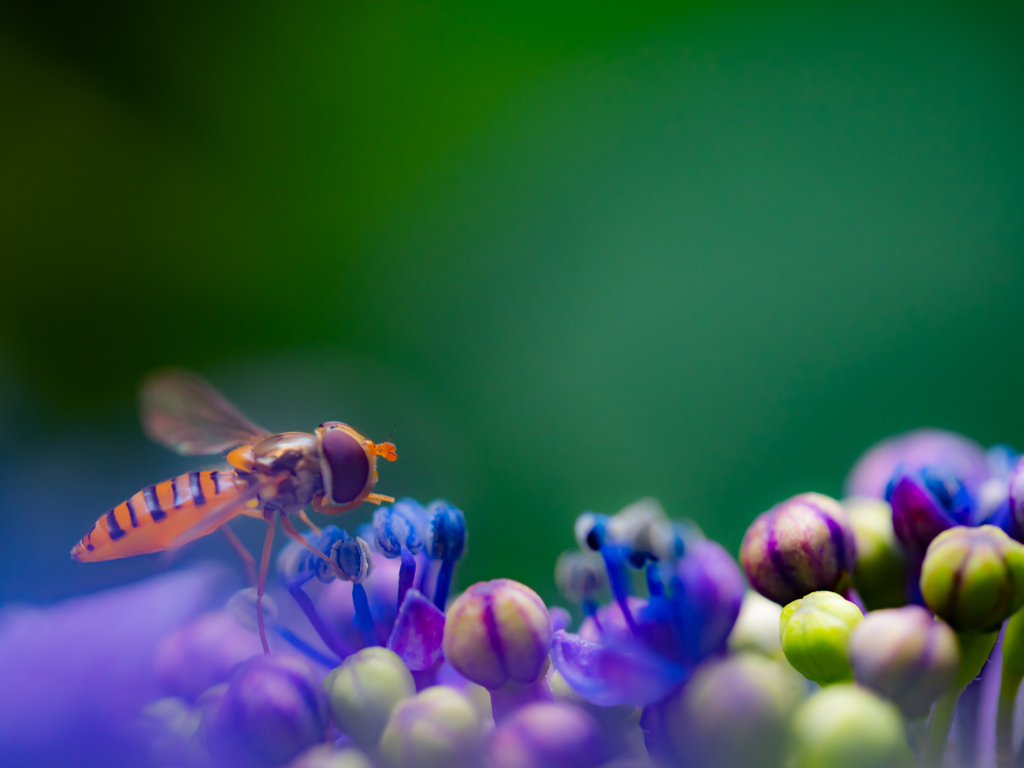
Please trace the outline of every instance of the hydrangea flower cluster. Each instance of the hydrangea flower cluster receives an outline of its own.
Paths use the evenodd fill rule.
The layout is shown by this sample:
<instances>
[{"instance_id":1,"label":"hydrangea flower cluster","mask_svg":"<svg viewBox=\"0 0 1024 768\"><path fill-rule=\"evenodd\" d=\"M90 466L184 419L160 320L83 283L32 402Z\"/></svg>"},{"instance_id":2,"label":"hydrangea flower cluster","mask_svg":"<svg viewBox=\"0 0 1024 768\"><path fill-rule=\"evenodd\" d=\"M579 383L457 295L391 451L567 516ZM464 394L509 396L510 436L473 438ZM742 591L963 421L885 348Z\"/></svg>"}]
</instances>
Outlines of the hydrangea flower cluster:
<instances>
[{"instance_id":1,"label":"hydrangea flower cluster","mask_svg":"<svg viewBox=\"0 0 1024 768\"><path fill-rule=\"evenodd\" d=\"M455 568L469 543L463 512L444 501L422 505L408 498L381 509L353 535L333 526L305 532L306 547L292 541L277 558L278 589L264 603L272 650L264 654L255 633L254 590L241 590L222 609L192 617L155 645L150 700L134 717L135 764L184 768L699 768L824 768L1015 764L1014 712L1024 664L1024 464L1002 445L987 452L965 437L925 429L885 441L866 452L850 472L844 501L809 492L781 502L752 521L736 560L691 522L671 519L653 499L643 499L613 515L583 512L574 524L577 547L559 556L554 581L570 608L548 606L532 588L507 578L477 583L452 596Z\"/></svg>"}]
</instances>

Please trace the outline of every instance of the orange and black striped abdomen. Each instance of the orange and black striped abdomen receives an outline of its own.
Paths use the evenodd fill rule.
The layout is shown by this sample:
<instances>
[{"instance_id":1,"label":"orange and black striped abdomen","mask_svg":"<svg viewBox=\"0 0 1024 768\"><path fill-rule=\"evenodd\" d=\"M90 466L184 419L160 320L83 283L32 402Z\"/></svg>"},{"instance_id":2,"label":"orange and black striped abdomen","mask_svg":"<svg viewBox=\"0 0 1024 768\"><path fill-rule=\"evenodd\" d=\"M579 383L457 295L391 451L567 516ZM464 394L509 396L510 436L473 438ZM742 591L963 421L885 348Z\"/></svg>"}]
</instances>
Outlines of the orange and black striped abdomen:
<instances>
[{"instance_id":1,"label":"orange and black striped abdomen","mask_svg":"<svg viewBox=\"0 0 1024 768\"><path fill-rule=\"evenodd\" d=\"M101 561L166 550L173 544L182 544L211 532L225 520L218 515L208 531L200 525L186 538L178 541L183 533L196 526L213 510L221 510L246 489L248 485L232 471L204 471L187 473L143 489L99 518L89 532L71 551L72 558L84 562ZM239 513L247 510L244 504L240 504Z\"/></svg>"}]
</instances>

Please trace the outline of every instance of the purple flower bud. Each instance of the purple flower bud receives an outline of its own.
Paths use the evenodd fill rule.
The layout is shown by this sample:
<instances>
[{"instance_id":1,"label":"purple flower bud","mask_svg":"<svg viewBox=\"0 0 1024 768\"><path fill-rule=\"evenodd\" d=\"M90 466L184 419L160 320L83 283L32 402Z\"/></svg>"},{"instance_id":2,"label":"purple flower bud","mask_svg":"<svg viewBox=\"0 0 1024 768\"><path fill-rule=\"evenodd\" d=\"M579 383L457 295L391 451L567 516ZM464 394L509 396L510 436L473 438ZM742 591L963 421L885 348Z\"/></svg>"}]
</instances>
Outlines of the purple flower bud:
<instances>
[{"instance_id":1,"label":"purple flower bud","mask_svg":"<svg viewBox=\"0 0 1024 768\"><path fill-rule=\"evenodd\" d=\"M913 559L919 560L933 539L941 532L956 525L970 524L970 501L963 486L954 476L926 468L915 472L900 467L894 475L886 495L892 508L893 527L896 536Z\"/></svg>"},{"instance_id":2,"label":"purple flower bud","mask_svg":"<svg viewBox=\"0 0 1024 768\"><path fill-rule=\"evenodd\" d=\"M490 768L594 768L604 762L605 754L600 727L594 717L579 707L563 703L535 703L522 708L502 723L492 735L488 752Z\"/></svg>"},{"instance_id":3,"label":"purple flower bud","mask_svg":"<svg viewBox=\"0 0 1024 768\"><path fill-rule=\"evenodd\" d=\"M917 471L927 466L944 469L961 480L973 496L989 476L990 471L983 448L968 438L958 434L936 429L920 429L888 438L876 444L860 457L846 478L845 491L846 496L862 496L884 498L887 485L900 464L910 471Z\"/></svg>"},{"instance_id":4,"label":"purple flower bud","mask_svg":"<svg viewBox=\"0 0 1024 768\"><path fill-rule=\"evenodd\" d=\"M747 531L741 546L740 560L751 586L763 595L783 606L814 591L828 590L842 592L850 588L856 561L855 538L846 513L839 502L823 494L803 493L783 502L757 517Z\"/></svg>"},{"instance_id":5,"label":"purple flower bud","mask_svg":"<svg viewBox=\"0 0 1024 768\"><path fill-rule=\"evenodd\" d=\"M678 759L682 765L703 768L774 768L782 763L789 719L801 699L804 682L797 673L783 664L752 653L742 653L727 659L703 664L684 688L664 705L664 726Z\"/></svg>"},{"instance_id":6,"label":"purple flower bud","mask_svg":"<svg viewBox=\"0 0 1024 768\"><path fill-rule=\"evenodd\" d=\"M309 746L322 741L328 720L328 704L320 682L307 662L298 657L275 654L257 656L238 665L224 694L206 710L203 724L208 749L212 757L220 763L241 768L270 768L283 765Z\"/></svg>"},{"instance_id":7,"label":"purple flower bud","mask_svg":"<svg viewBox=\"0 0 1024 768\"><path fill-rule=\"evenodd\" d=\"M165 695L178 696L192 702L209 687L227 680L233 667L240 662L263 652L258 636L247 630L226 610L206 614L168 636L156 649L155 670L158 684Z\"/></svg>"},{"instance_id":8,"label":"purple flower bud","mask_svg":"<svg viewBox=\"0 0 1024 768\"><path fill-rule=\"evenodd\" d=\"M500 688L507 682L531 683L537 680L546 668L552 633L550 618L545 604L531 588L510 579L499 579L472 585L452 604L445 622L443 646L445 658L458 671L470 680L492 690Z\"/></svg>"},{"instance_id":9,"label":"purple flower bud","mask_svg":"<svg viewBox=\"0 0 1024 768\"><path fill-rule=\"evenodd\" d=\"M920 606L907 606L902 608L873 611L853 630L849 646L849 654L856 682L895 702L909 719L926 715L933 702L951 687L959 664L959 651L955 634L948 625Z\"/></svg>"}]
</instances>

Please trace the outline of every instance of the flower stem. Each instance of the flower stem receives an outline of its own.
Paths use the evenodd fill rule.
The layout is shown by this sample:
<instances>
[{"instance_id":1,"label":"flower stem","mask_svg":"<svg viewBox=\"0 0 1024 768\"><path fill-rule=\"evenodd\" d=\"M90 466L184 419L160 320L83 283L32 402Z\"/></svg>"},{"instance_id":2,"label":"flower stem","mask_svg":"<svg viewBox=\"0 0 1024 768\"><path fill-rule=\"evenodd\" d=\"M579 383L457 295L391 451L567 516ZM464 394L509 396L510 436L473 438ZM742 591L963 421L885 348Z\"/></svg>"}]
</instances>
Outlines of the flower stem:
<instances>
[{"instance_id":1,"label":"flower stem","mask_svg":"<svg viewBox=\"0 0 1024 768\"><path fill-rule=\"evenodd\" d=\"M342 659L346 658L352 651L337 633L331 630L323 620L312 601L301 587L315 575L311 571L300 574L287 585L287 589L327 647Z\"/></svg>"},{"instance_id":2,"label":"flower stem","mask_svg":"<svg viewBox=\"0 0 1024 768\"><path fill-rule=\"evenodd\" d=\"M352 596L355 613L356 624L362 633L367 647L379 645L374 629L374 625L368 602L368 598L365 589L361 583L354 583L352 591Z\"/></svg>"},{"instance_id":3,"label":"flower stem","mask_svg":"<svg viewBox=\"0 0 1024 768\"><path fill-rule=\"evenodd\" d=\"M1017 692L1024 677L1024 609L1011 616L1007 622L1003 642L1001 680L996 723L996 759L999 768L1010 768L1013 763L1013 739L1014 709Z\"/></svg>"},{"instance_id":4,"label":"flower stem","mask_svg":"<svg viewBox=\"0 0 1024 768\"><path fill-rule=\"evenodd\" d=\"M408 548L403 545L401 549L401 562L398 582L397 609L400 610L406 594L411 587L414 581L416 569L416 562L415 558Z\"/></svg>"},{"instance_id":5,"label":"flower stem","mask_svg":"<svg viewBox=\"0 0 1024 768\"><path fill-rule=\"evenodd\" d=\"M455 563L455 561L450 559L446 559L442 561L435 588L434 601L435 606L443 612L446 605Z\"/></svg>"},{"instance_id":6,"label":"flower stem","mask_svg":"<svg viewBox=\"0 0 1024 768\"><path fill-rule=\"evenodd\" d=\"M926 753L926 764L932 768L937 768L942 765L950 729L958 700L967 686L980 672L988 658L998 637L998 632L984 633L961 632L957 635L961 659L957 677L951 689L935 703L929 723Z\"/></svg>"}]
</instances>

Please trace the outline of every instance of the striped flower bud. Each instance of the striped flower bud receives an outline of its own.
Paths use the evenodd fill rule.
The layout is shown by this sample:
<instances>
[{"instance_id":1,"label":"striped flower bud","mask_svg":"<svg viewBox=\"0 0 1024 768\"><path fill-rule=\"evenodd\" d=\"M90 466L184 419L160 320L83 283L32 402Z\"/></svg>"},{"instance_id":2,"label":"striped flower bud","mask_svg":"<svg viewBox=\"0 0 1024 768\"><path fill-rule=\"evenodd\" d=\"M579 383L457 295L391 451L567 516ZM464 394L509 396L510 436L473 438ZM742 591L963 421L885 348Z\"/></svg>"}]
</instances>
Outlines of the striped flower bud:
<instances>
[{"instance_id":1,"label":"striped flower bud","mask_svg":"<svg viewBox=\"0 0 1024 768\"><path fill-rule=\"evenodd\" d=\"M790 717L800 701L805 683L799 675L782 663L751 653L741 653L726 659L708 662L700 667L686 686L667 703L665 710L665 727L680 765L692 768L776 768L782 763Z\"/></svg>"},{"instance_id":2,"label":"striped flower bud","mask_svg":"<svg viewBox=\"0 0 1024 768\"><path fill-rule=\"evenodd\" d=\"M338 727L363 749L374 750L396 704L416 694L416 686L410 671L395 653L382 647L375 646L365 648L350 656L337 668L330 673L323 685L331 706L331 718Z\"/></svg>"},{"instance_id":3,"label":"striped flower bud","mask_svg":"<svg viewBox=\"0 0 1024 768\"><path fill-rule=\"evenodd\" d=\"M445 686L433 686L397 704L380 739L379 752L382 763L389 768L472 768L480 763L484 746L483 728L475 709L468 699L452 688Z\"/></svg>"},{"instance_id":4,"label":"striped flower bud","mask_svg":"<svg viewBox=\"0 0 1024 768\"><path fill-rule=\"evenodd\" d=\"M814 591L827 590L842 592L852 586L852 576L856 563L855 538L846 513L841 504L830 497L815 493L806 493L792 497L759 516L747 530L741 547L740 560L751 586L763 595L783 606Z\"/></svg>"},{"instance_id":5,"label":"striped flower bud","mask_svg":"<svg viewBox=\"0 0 1024 768\"><path fill-rule=\"evenodd\" d=\"M445 658L457 671L470 680L492 690L499 688L508 682L531 683L537 680L546 668L552 633L549 614L544 603L535 592L521 583L508 579L498 579L471 585L451 606L445 622L443 648Z\"/></svg>"},{"instance_id":6,"label":"striped flower bud","mask_svg":"<svg viewBox=\"0 0 1024 768\"><path fill-rule=\"evenodd\" d=\"M1003 531L995 526L986 525L975 528L956 527L939 534L928 548L922 567L920 585L923 597L929 608L958 631L994 631L1009 616L1024 604L1024 546L1014 541Z\"/></svg>"},{"instance_id":7,"label":"striped flower bud","mask_svg":"<svg viewBox=\"0 0 1024 768\"><path fill-rule=\"evenodd\" d=\"M594 717L579 707L564 703L534 703L520 709L500 724L489 740L488 763L491 768L592 768L604 763L605 751L600 726Z\"/></svg>"},{"instance_id":8,"label":"striped flower bud","mask_svg":"<svg viewBox=\"0 0 1024 768\"><path fill-rule=\"evenodd\" d=\"M298 657L275 654L260 655L238 665L223 695L208 706L204 715L203 727L209 752L218 763L247 768L268 768L284 764L308 747L322 741L328 720L327 701L316 675L307 662Z\"/></svg>"},{"instance_id":9,"label":"striped flower bud","mask_svg":"<svg viewBox=\"0 0 1024 768\"><path fill-rule=\"evenodd\" d=\"M897 707L869 691L852 684L840 684L823 689L807 700L795 713L791 727L792 749L787 768L863 768L911 768L913 761L904 733L904 723Z\"/></svg>"},{"instance_id":10,"label":"striped flower bud","mask_svg":"<svg viewBox=\"0 0 1024 768\"><path fill-rule=\"evenodd\" d=\"M833 592L822 591L813 593L791 603L784 608L780 620L779 633L784 654L792 666L810 680L824 685L853 679L847 653L851 633L864 617L857 606Z\"/></svg>"},{"instance_id":11,"label":"striped flower bud","mask_svg":"<svg viewBox=\"0 0 1024 768\"><path fill-rule=\"evenodd\" d=\"M906 606L901 608L872 611L854 630L850 638L849 653L856 682L897 704L907 718L917 718L927 714L933 702L953 685L959 663L959 651L955 634L948 625L920 606Z\"/></svg>"},{"instance_id":12,"label":"striped flower bud","mask_svg":"<svg viewBox=\"0 0 1024 768\"><path fill-rule=\"evenodd\" d=\"M900 606L906 603L907 562L904 550L894 532L892 509L886 501L865 497L852 497L842 502L848 513L856 544L857 562L854 572L854 584L859 595L870 610Z\"/></svg>"},{"instance_id":13,"label":"striped flower bud","mask_svg":"<svg viewBox=\"0 0 1024 768\"><path fill-rule=\"evenodd\" d=\"M385 557L392 558L400 557L403 546L415 555L422 549L425 535L426 509L413 499L406 498L398 501L391 507L380 507L374 512L372 528L377 547Z\"/></svg>"}]
</instances>

